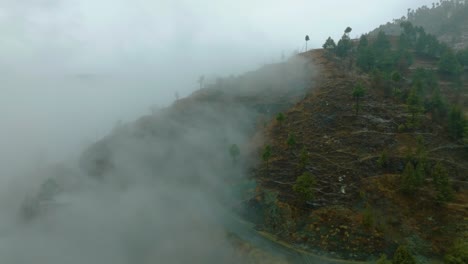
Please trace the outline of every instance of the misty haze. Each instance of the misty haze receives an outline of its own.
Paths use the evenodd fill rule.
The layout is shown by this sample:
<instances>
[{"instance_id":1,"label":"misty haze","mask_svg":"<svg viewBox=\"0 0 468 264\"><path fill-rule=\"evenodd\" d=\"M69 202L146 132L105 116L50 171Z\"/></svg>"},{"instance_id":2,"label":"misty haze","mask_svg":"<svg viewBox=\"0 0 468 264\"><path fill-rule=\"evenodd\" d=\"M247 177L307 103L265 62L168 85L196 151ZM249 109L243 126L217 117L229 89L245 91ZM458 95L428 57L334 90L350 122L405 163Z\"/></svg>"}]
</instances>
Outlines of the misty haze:
<instances>
[{"instance_id":1,"label":"misty haze","mask_svg":"<svg viewBox=\"0 0 468 264\"><path fill-rule=\"evenodd\" d=\"M95 0L0 0L0 223L0 263L75 264L200 263L468 263L468 2L463 0L427 1L294 1L278 3L269 1Z\"/></svg>"}]
</instances>

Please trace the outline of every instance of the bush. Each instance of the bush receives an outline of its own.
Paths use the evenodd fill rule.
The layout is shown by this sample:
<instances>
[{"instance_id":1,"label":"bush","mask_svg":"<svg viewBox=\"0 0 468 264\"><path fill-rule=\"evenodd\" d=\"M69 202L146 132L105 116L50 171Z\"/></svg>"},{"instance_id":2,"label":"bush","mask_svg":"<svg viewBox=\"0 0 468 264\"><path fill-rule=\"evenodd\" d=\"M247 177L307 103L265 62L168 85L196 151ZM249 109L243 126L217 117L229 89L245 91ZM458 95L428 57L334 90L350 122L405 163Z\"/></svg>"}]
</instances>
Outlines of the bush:
<instances>
[{"instance_id":1,"label":"bush","mask_svg":"<svg viewBox=\"0 0 468 264\"><path fill-rule=\"evenodd\" d=\"M316 186L316 182L314 177L308 172L304 172L302 175L297 178L295 183L293 186L293 191L299 196L301 200L306 201L310 200L314 198L314 187Z\"/></svg>"},{"instance_id":2,"label":"bush","mask_svg":"<svg viewBox=\"0 0 468 264\"><path fill-rule=\"evenodd\" d=\"M385 151L387 150L383 151L380 157L377 162L380 167L384 168L388 166L389 164L389 159L387 151Z\"/></svg>"},{"instance_id":3,"label":"bush","mask_svg":"<svg viewBox=\"0 0 468 264\"><path fill-rule=\"evenodd\" d=\"M411 254L407 249L407 248L403 246L399 246L394 255L392 263L395 264L416 264L416 262L414 258Z\"/></svg>"}]
</instances>

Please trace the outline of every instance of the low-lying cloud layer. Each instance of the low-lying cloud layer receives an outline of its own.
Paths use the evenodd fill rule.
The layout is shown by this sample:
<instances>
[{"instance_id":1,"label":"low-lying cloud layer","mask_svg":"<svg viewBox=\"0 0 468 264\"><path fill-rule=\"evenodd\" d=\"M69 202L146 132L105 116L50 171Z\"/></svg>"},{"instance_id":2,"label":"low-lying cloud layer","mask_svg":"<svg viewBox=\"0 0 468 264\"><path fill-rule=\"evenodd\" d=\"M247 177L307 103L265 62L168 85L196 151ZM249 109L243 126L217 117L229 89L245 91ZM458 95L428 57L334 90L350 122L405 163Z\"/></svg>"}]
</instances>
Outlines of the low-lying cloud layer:
<instances>
[{"instance_id":1,"label":"low-lying cloud layer","mask_svg":"<svg viewBox=\"0 0 468 264\"><path fill-rule=\"evenodd\" d=\"M0 221L0 263L35 263L39 264L84 263L96 264L165 263L245 263L245 259L227 238L227 232L247 234L252 231L237 223L232 211L247 190L238 186L247 185L251 188L256 187L246 181L247 170L258 155L249 145L261 119L267 120L278 111L285 109L303 96L305 92L313 87L312 77L317 73L312 65L299 57L283 64L273 65L237 78L221 79L194 94L191 98L179 100L171 107L146 116L133 123L121 124L107 137L95 144L82 154L78 168L73 164L37 171L36 180L23 184L37 188L22 188L9 192L10 201L2 203ZM228 153L232 144L237 144L242 152L240 158L235 159Z\"/></svg>"},{"instance_id":2,"label":"low-lying cloud layer","mask_svg":"<svg viewBox=\"0 0 468 264\"><path fill-rule=\"evenodd\" d=\"M167 106L174 101L175 93L185 96L198 88L197 78L202 74L207 76L207 83L219 76L236 75L264 64L279 61L281 57L304 49L304 35L309 34L312 39L308 47L319 47L328 36L339 37L346 26L353 26L353 36L370 30L379 24L403 15L408 4L415 7L427 1L395 1L387 2L365 1L298 1L278 3L267 1L234 1L56 0L0 0L0 125L0 252L0 263L141 263L164 259L164 263L180 263L189 260L193 263L229 262L220 260L221 256L238 263L224 237L224 228L217 216L223 206L218 201L230 200L223 177L242 174L245 163L234 170L226 150L229 144L244 142L252 130L251 117L269 109L272 114L277 108L265 105L197 108L195 112L204 117L203 122L187 127L191 120L152 116L144 118L130 128L118 126L115 133L104 141L104 164L110 166L100 176L90 177L92 170L84 173L73 164L50 171L47 164L62 160L76 160L85 147L105 136L121 120L128 122L155 108ZM27 223L18 222L18 210L27 194L35 197L38 187L47 178L59 178L61 190L54 198L54 206L44 214ZM304 76L295 66L287 79L281 74L267 74L251 83L243 83L233 76L223 85L229 88L233 79L244 88L243 92L258 92L258 83L264 90L279 82L282 88L304 88ZM87 157L101 157L99 151Z\"/></svg>"}]
</instances>

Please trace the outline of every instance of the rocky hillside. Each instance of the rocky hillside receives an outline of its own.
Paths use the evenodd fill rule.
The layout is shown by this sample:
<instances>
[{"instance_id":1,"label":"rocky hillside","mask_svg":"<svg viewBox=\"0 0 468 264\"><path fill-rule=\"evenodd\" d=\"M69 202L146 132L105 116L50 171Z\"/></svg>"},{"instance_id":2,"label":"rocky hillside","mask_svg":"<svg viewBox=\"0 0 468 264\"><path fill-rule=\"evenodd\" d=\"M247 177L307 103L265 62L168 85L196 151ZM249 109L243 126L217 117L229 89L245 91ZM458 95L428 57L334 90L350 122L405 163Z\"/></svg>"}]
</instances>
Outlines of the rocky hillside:
<instances>
[{"instance_id":1,"label":"rocky hillside","mask_svg":"<svg viewBox=\"0 0 468 264\"><path fill-rule=\"evenodd\" d=\"M382 91L373 86L369 77L358 72L345 70L340 62L329 58L323 50L316 50L303 55L322 67L322 73L317 89L285 113L284 121L273 121L264 132L268 139L267 143L271 149L271 157L254 172L259 184L257 196L250 204L254 211L263 213L257 220L260 226L295 244L302 244L310 250L326 251L335 256L364 259L384 253L391 255L400 244L408 245L414 253L428 256L442 254L453 241L454 237L466 238L468 210L467 204L468 193L466 186L468 168L467 147L452 140L443 127L428 116L422 117L420 128L414 131L404 131L400 128L410 116L407 105L391 97L386 97ZM437 202L437 193L431 185L431 170L441 163L449 172L455 192L453 200L445 204ZM409 195L402 192L402 176L408 163L416 163L424 154L424 184L414 190L418 195ZM361 100L360 113L357 115L352 94L357 83L362 83L366 88L366 93ZM314 193L306 199L296 188L305 174L313 178L313 184L307 187ZM289 140L294 136L294 144Z\"/></svg>"}]
</instances>

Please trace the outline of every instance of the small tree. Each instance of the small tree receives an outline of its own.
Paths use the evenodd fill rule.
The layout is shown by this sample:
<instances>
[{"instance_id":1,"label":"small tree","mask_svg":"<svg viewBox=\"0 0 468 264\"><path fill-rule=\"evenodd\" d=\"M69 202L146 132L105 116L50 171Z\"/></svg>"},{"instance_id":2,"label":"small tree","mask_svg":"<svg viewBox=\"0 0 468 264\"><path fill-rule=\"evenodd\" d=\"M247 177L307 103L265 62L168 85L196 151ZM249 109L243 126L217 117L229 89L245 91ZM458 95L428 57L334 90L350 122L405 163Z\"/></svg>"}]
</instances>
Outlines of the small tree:
<instances>
[{"instance_id":1,"label":"small tree","mask_svg":"<svg viewBox=\"0 0 468 264\"><path fill-rule=\"evenodd\" d=\"M232 144L229 149L229 152L231 157L233 161L233 163L236 163L237 161L237 159L240 154L240 150L237 144Z\"/></svg>"},{"instance_id":2,"label":"small tree","mask_svg":"<svg viewBox=\"0 0 468 264\"><path fill-rule=\"evenodd\" d=\"M266 163L267 171L269 168L269 161L271 157L272 153L271 151L271 147L270 145L266 145L263 151L262 156L263 161Z\"/></svg>"},{"instance_id":3,"label":"small tree","mask_svg":"<svg viewBox=\"0 0 468 264\"><path fill-rule=\"evenodd\" d=\"M314 177L308 172L304 172L302 175L297 178L295 183L293 186L293 191L298 195L301 200L305 202L310 200L314 198L314 189L316 185L316 182Z\"/></svg>"},{"instance_id":4,"label":"small tree","mask_svg":"<svg viewBox=\"0 0 468 264\"><path fill-rule=\"evenodd\" d=\"M285 119L285 115L284 114L280 112L280 113L277 114L276 119L276 120L280 126L282 126L282 122L283 123Z\"/></svg>"},{"instance_id":5,"label":"small tree","mask_svg":"<svg viewBox=\"0 0 468 264\"><path fill-rule=\"evenodd\" d=\"M357 84L354 89L352 94L354 99L355 99L355 103L356 115L360 114L359 113L360 105L360 99L364 96L365 92L364 87L363 88L362 84Z\"/></svg>"},{"instance_id":6,"label":"small tree","mask_svg":"<svg viewBox=\"0 0 468 264\"><path fill-rule=\"evenodd\" d=\"M421 101L417 93L415 88L413 88L410 93L407 99L408 110L411 114L411 118L409 123L408 121L408 126L411 127L416 127L418 124L419 119L419 115L422 111L422 106Z\"/></svg>"},{"instance_id":7,"label":"small tree","mask_svg":"<svg viewBox=\"0 0 468 264\"><path fill-rule=\"evenodd\" d=\"M336 46L336 44L334 40L330 37L328 37L328 38L325 43L324 43L322 47L326 50L335 50Z\"/></svg>"},{"instance_id":8,"label":"small tree","mask_svg":"<svg viewBox=\"0 0 468 264\"><path fill-rule=\"evenodd\" d=\"M398 94L397 93L397 89L398 91L400 83L402 79L402 78L401 74L398 72L396 71L392 73L391 78L393 83L394 89L394 95Z\"/></svg>"},{"instance_id":9,"label":"small tree","mask_svg":"<svg viewBox=\"0 0 468 264\"><path fill-rule=\"evenodd\" d=\"M294 147L295 147L297 142L296 143L295 135L291 133L288 136L287 143L289 150L292 151Z\"/></svg>"},{"instance_id":10,"label":"small tree","mask_svg":"<svg viewBox=\"0 0 468 264\"><path fill-rule=\"evenodd\" d=\"M449 50L443 54L439 62L439 72L450 76L455 77L459 76L462 71L462 68L454 53Z\"/></svg>"},{"instance_id":11,"label":"small tree","mask_svg":"<svg viewBox=\"0 0 468 264\"><path fill-rule=\"evenodd\" d=\"M345 34L349 35L349 34L352 30L352 28L348 26L345 30Z\"/></svg>"},{"instance_id":12,"label":"small tree","mask_svg":"<svg viewBox=\"0 0 468 264\"><path fill-rule=\"evenodd\" d=\"M389 159L387 150L384 150L379 158L377 162L380 167L382 168L386 168L389 164Z\"/></svg>"},{"instance_id":13,"label":"small tree","mask_svg":"<svg viewBox=\"0 0 468 264\"><path fill-rule=\"evenodd\" d=\"M437 192L437 201L442 202L446 202L452 200L453 196L453 191L448 174L447 170L445 168L441 163L437 163L434 167L432 171L433 184Z\"/></svg>"},{"instance_id":14,"label":"small tree","mask_svg":"<svg viewBox=\"0 0 468 264\"><path fill-rule=\"evenodd\" d=\"M405 246L399 246L394 254L392 263L395 264L416 264L416 262L414 258Z\"/></svg>"},{"instance_id":15,"label":"small tree","mask_svg":"<svg viewBox=\"0 0 468 264\"><path fill-rule=\"evenodd\" d=\"M391 43L387 35L382 31L380 31L377 36L373 44L373 48L378 52L380 53L388 51L391 47Z\"/></svg>"},{"instance_id":16,"label":"small tree","mask_svg":"<svg viewBox=\"0 0 468 264\"><path fill-rule=\"evenodd\" d=\"M308 42L310 39L311 38L307 35L305 36L306 46L306 53L308 49L307 45L308 43Z\"/></svg>"}]
</instances>

